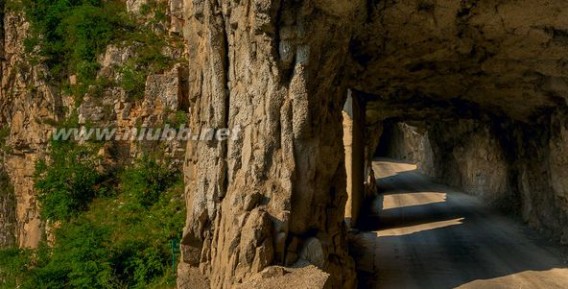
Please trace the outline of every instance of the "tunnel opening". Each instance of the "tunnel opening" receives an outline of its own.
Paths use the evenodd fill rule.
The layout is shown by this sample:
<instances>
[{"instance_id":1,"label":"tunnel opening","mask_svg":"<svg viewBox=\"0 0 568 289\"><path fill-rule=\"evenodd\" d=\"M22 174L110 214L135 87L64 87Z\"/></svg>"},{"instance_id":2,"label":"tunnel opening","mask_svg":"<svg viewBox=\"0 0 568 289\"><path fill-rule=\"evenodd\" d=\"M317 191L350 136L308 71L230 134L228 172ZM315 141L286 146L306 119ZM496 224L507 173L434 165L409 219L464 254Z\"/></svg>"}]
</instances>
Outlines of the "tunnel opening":
<instances>
[{"instance_id":1,"label":"tunnel opening","mask_svg":"<svg viewBox=\"0 0 568 289\"><path fill-rule=\"evenodd\" d=\"M455 288L508 284L520 279L517 284L543 278L566 267L566 248L558 246L558 232L547 231L546 224L534 222L542 216L534 210L547 203L547 210L558 213L555 217L548 215L549 222L554 218L562 220L563 212L552 208L553 193L544 188L531 192L547 180L534 181L534 170L552 164L528 163L558 149L549 145L552 140L560 140L544 126L538 133L533 126L501 118L449 118L431 119L395 118L380 120L380 129L369 129L368 111L366 133L374 133L375 147L365 149L370 152L365 164L376 177L376 190L370 195L365 195L357 228L361 231L352 240L361 288ZM552 289L566 278L558 275L556 280L546 281ZM495 265L501 260L508 262L506 266Z\"/></svg>"}]
</instances>

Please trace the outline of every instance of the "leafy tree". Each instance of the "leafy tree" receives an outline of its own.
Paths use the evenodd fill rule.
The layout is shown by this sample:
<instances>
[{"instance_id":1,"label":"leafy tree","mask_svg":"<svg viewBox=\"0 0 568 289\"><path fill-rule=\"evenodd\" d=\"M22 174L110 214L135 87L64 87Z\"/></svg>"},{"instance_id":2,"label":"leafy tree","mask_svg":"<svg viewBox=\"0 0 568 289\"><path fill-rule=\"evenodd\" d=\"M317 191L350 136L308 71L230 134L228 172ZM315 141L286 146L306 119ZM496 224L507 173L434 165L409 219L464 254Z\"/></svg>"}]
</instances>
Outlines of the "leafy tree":
<instances>
[{"instance_id":1,"label":"leafy tree","mask_svg":"<svg viewBox=\"0 0 568 289\"><path fill-rule=\"evenodd\" d=\"M57 230L56 235L57 242L51 253L51 256L43 266L33 269L30 273L30 277L24 284L23 288L41 288L50 289L79 288L83 289L94 288L100 289L115 288L116 281L113 273L113 269L110 260L110 253L107 248L110 238L110 228L97 225L86 219L80 218Z\"/></svg>"},{"instance_id":2,"label":"leafy tree","mask_svg":"<svg viewBox=\"0 0 568 289\"><path fill-rule=\"evenodd\" d=\"M183 185L179 171L173 170L151 157L144 157L120 174L118 185L105 180L114 176L102 176L96 172L92 152L88 147L66 142L57 142L52 145L49 165L45 162L38 163L37 180L42 216L61 221L61 226L56 231L56 242L54 247L30 270L22 288L167 288L175 285L175 275L171 268L172 256L170 241L177 238L184 221ZM99 194L107 190L117 191L115 195ZM117 187L103 189L101 184Z\"/></svg>"},{"instance_id":3,"label":"leafy tree","mask_svg":"<svg viewBox=\"0 0 568 289\"><path fill-rule=\"evenodd\" d=\"M96 56L101 53L110 42L117 37L124 28L130 24L122 14L117 12L124 9L116 9L120 5L124 5L116 1L88 0L23 0L27 18L31 22L32 34L25 42L26 49L30 52L38 46L45 63L50 67L55 77L59 78L67 74L77 73L80 81L93 82L98 67Z\"/></svg>"},{"instance_id":4,"label":"leafy tree","mask_svg":"<svg viewBox=\"0 0 568 289\"><path fill-rule=\"evenodd\" d=\"M36 166L36 179L35 186L38 191L38 196L41 206L41 215L44 219L59 220L67 220L74 216L79 212L86 209L91 200L97 195L100 189L97 185L101 181L103 177L96 169L95 159L91 155L93 154L92 149L69 142L53 141L51 149L50 162L40 161Z\"/></svg>"},{"instance_id":5,"label":"leafy tree","mask_svg":"<svg viewBox=\"0 0 568 289\"><path fill-rule=\"evenodd\" d=\"M176 176L174 172L170 170L164 165L148 157L143 157L139 163L135 164L133 168L125 170L121 177L121 190L128 195L133 197L143 206L148 207L158 201L161 194L176 181Z\"/></svg>"}]
</instances>

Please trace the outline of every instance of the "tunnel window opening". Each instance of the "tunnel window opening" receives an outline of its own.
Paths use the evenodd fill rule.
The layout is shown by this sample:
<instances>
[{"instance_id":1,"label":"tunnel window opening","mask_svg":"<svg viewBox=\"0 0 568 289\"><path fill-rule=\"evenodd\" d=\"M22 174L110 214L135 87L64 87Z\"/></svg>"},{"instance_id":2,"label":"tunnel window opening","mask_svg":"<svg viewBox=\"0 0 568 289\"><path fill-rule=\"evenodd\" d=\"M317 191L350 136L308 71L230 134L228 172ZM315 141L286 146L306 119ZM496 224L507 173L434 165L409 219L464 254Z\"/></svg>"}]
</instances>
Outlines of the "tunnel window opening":
<instances>
[{"instance_id":1,"label":"tunnel window opening","mask_svg":"<svg viewBox=\"0 0 568 289\"><path fill-rule=\"evenodd\" d=\"M361 212L361 208L364 201L365 164L365 102L356 94L349 90L343 110L343 139L345 158L346 184L346 189L348 197L345 207L345 221L349 227L356 227Z\"/></svg>"}]
</instances>

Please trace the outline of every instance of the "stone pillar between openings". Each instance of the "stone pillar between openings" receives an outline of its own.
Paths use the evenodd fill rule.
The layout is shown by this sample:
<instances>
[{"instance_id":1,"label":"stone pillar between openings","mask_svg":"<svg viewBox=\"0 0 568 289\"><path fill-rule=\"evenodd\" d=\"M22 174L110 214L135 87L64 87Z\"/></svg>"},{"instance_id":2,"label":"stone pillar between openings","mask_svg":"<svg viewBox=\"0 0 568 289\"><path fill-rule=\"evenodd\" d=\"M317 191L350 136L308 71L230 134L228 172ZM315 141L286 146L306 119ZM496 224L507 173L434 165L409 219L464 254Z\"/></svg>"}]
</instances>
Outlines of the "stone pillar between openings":
<instances>
[{"instance_id":1,"label":"stone pillar between openings","mask_svg":"<svg viewBox=\"0 0 568 289\"><path fill-rule=\"evenodd\" d=\"M349 92L348 97L343 110L343 120L344 134L343 139L345 150L345 164L347 176L347 189L348 199L346 204L345 217L349 226L356 227L361 211L365 196L365 106L363 101L358 97Z\"/></svg>"},{"instance_id":2,"label":"stone pillar between openings","mask_svg":"<svg viewBox=\"0 0 568 289\"><path fill-rule=\"evenodd\" d=\"M294 289L294 268L316 268L310 276L319 275L323 277L317 288L356 289L355 267L348 250L344 211L346 199L344 153L342 141L342 109L347 93L347 57L355 25L363 22L365 3L359 0L277 1L257 1L186 1L186 16L189 29L186 34L189 44L189 126L192 131L204 128L228 128L239 132L225 141L189 142L184 169L186 192L187 217L181 245L182 256L178 272L178 288L268 288L275 279L262 277L274 273L283 275L280 283Z\"/></svg>"}]
</instances>

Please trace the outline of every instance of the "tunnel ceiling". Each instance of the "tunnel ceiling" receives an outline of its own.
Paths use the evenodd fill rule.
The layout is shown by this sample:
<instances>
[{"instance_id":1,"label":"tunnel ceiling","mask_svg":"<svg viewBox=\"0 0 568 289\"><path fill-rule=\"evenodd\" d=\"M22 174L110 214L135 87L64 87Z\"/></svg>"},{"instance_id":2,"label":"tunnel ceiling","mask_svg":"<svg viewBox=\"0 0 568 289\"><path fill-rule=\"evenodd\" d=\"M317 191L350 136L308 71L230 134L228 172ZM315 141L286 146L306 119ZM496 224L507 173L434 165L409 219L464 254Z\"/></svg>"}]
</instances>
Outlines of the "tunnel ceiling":
<instances>
[{"instance_id":1,"label":"tunnel ceiling","mask_svg":"<svg viewBox=\"0 0 568 289\"><path fill-rule=\"evenodd\" d=\"M376 1L362 31L353 41L351 49L356 66L352 87L374 101L370 106L378 118L396 117L465 116L477 114L481 111L499 115L503 114L518 120L526 120L554 107L565 106L568 93L568 9L564 0L544 1L422 1Z\"/></svg>"}]
</instances>

